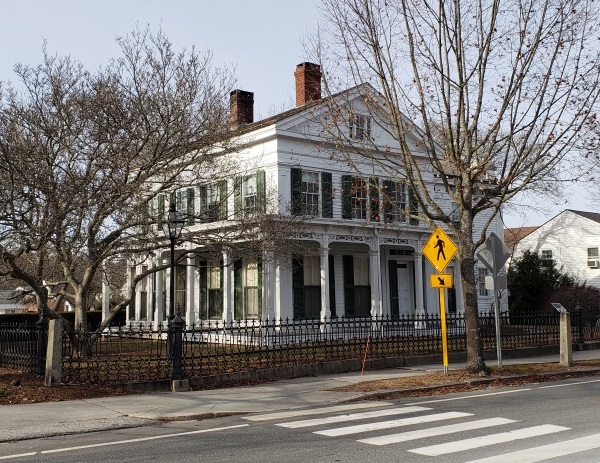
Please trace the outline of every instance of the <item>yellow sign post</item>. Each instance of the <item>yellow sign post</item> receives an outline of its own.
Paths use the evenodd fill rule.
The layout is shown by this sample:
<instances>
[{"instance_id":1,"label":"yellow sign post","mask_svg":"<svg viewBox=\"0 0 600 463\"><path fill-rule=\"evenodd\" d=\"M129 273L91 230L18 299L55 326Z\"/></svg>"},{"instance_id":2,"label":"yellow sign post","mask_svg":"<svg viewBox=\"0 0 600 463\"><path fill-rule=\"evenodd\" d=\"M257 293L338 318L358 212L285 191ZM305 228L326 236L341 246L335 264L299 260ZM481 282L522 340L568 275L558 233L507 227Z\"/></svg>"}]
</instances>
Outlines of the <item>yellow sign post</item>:
<instances>
[{"instance_id":1,"label":"yellow sign post","mask_svg":"<svg viewBox=\"0 0 600 463\"><path fill-rule=\"evenodd\" d=\"M440 227L437 227L432 234L422 249L422 253L432 264L439 274L430 274L430 283L433 288L439 288L440 310L440 316L442 335L443 360L444 370L444 374L448 375L448 356L446 319L444 293L444 288L452 288L452 274L441 274L456 253L458 249L454 243Z\"/></svg>"}]
</instances>

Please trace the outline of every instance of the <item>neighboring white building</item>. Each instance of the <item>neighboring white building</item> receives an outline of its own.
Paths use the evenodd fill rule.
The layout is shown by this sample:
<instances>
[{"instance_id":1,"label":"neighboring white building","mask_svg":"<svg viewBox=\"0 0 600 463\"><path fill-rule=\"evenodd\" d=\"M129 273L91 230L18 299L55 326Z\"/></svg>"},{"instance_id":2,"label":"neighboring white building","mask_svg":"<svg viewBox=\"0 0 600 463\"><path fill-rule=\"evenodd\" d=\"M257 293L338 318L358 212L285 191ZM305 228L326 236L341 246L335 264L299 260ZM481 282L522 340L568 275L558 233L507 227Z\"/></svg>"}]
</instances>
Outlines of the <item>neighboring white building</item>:
<instances>
[{"instance_id":1,"label":"neighboring white building","mask_svg":"<svg viewBox=\"0 0 600 463\"><path fill-rule=\"evenodd\" d=\"M250 142L250 146L237 155L249 169L218 184L191 185L177 196L179 206L207 219L191 226L201 229L237 219L242 213L295 214L309 217L310 228L294 238L314 250L304 255L292 254L284 249L262 259L234 259L225 253L217 258L209 258L201 249L183 265L176 266L176 303L182 307L187 325L201 320L284 319L375 316L395 316L439 313L438 289L429 288L429 275L436 272L420 251L432 232L428 225L414 218L417 208L407 184L387 174L357 155L354 161L364 175L328 154L332 148L322 134L322 125L329 112L321 99L320 66L302 62L295 71L297 108L258 122L253 122L253 93L237 90L231 93L231 121ZM380 153L395 153L397 144L364 105L364 89L375 91L366 84L334 96L349 102L347 137L356 145L367 139L375 143ZM137 285L134 309L128 309L127 320L161 323L165 318L165 307L169 306L168 271L163 271ZM445 291L448 312L463 312L460 270L455 258L445 271L454 275L455 288ZM432 192L449 212L454 207L426 163L427 158L414 141L413 154L420 159ZM489 310L493 295L485 289L484 278L487 272L482 264L473 269L478 277L480 310ZM281 199L277 204L264 204L266 189ZM167 250L144 265L168 262ZM489 231L502 237L502 223L496 219ZM480 217L475 224L479 231L486 217ZM158 208L165 210L164 198ZM224 197L230 198L224 203L218 200ZM140 265L132 274L143 269Z\"/></svg>"},{"instance_id":2,"label":"neighboring white building","mask_svg":"<svg viewBox=\"0 0 600 463\"><path fill-rule=\"evenodd\" d=\"M514 247L513 259L519 257L527 250L538 253L543 260L551 260L556 262L558 268L562 267L563 271L573 275L582 283L600 288L600 214L590 212L570 210L565 210L557 215L541 226L534 229L516 243ZM505 232L506 241L509 233L511 229Z\"/></svg>"},{"instance_id":3,"label":"neighboring white building","mask_svg":"<svg viewBox=\"0 0 600 463\"><path fill-rule=\"evenodd\" d=\"M23 292L20 290L0 290L0 314L6 314L27 313L27 305L21 302L22 298L18 296Z\"/></svg>"}]
</instances>

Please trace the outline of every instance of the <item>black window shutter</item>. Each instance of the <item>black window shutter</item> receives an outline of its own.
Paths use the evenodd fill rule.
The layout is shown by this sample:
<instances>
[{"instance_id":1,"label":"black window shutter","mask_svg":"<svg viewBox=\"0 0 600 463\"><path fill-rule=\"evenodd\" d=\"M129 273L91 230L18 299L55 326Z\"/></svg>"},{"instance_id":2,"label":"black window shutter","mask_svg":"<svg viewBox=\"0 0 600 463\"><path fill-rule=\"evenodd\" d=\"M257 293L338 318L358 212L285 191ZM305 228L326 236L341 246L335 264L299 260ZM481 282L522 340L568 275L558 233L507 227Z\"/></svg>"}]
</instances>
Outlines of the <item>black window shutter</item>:
<instances>
[{"instance_id":1,"label":"black window shutter","mask_svg":"<svg viewBox=\"0 0 600 463\"><path fill-rule=\"evenodd\" d=\"M323 172L321 177L322 181L322 217L327 218L332 218L333 216L332 186L332 174L327 172Z\"/></svg>"},{"instance_id":2,"label":"black window shutter","mask_svg":"<svg viewBox=\"0 0 600 463\"><path fill-rule=\"evenodd\" d=\"M352 184L353 180L351 175L342 175L342 219L352 219Z\"/></svg>"},{"instance_id":3,"label":"black window shutter","mask_svg":"<svg viewBox=\"0 0 600 463\"><path fill-rule=\"evenodd\" d=\"M333 254L328 256L329 276L329 298L331 315L332 319L337 317L336 310L335 284L335 273L334 269L335 263Z\"/></svg>"},{"instance_id":4,"label":"black window shutter","mask_svg":"<svg viewBox=\"0 0 600 463\"><path fill-rule=\"evenodd\" d=\"M300 319L304 318L304 281L303 256L299 255L294 255L292 261L292 278L293 300L293 315L294 319Z\"/></svg>"},{"instance_id":5,"label":"black window shutter","mask_svg":"<svg viewBox=\"0 0 600 463\"><path fill-rule=\"evenodd\" d=\"M389 260L389 272L390 294L391 316L394 317L399 317L399 297L398 293L397 268L397 260Z\"/></svg>"},{"instance_id":6,"label":"black window shutter","mask_svg":"<svg viewBox=\"0 0 600 463\"><path fill-rule=\"evenodd\" d=\"M200 217L202 222L209 221L210 221L208 213L207 196L207 187L205 186L200 186L199 190L200 202Z\"/></svg>"},{"instance_id":7,"label":"black window shutter","mask_svg":"<svg viewBox=\"0 0 600 463\"><path fill-rule=\"evenodd\" d=\"M353 269L354 259L352 255L343 255L343 268L344 290L344 294L345 302L344 300L345 312L345 316L354 316L355 312L355 308L354 281L354 271Z\"/></svg>"},{"instance_id":8,"label":"black window shutter","mask_svg":"<svg viewBox=\"0 0 600 463\"><path fill-rule=\"evenodd\" d=\"M302 215L301 190L302 174L302 170L298 168L291 168L291 211L292 215Z\"/></svg>"},{"instance_id":9,"label":"black window shutter","mask_svg":"<svg viewBox=\"0 0 600 463\"><path fill-rule=\"evenodd\" d=\"M370 208L370 220L373 222L380 222L379 203L379 183L377 178L371 177L369 181L369 186Z\"/></svg>"},{"instance_id":10,"label":"black window shutter","mask_svg":"<svg viewBox=\"0 0 600 463\"><path fill-rule=\"evenodd\" d=\"M207 280L207 260L200 260L199 267L199 305L200 319L204 320L208 319L208 308L207 287L208 289Z\"/></svg>"}]
</instances>

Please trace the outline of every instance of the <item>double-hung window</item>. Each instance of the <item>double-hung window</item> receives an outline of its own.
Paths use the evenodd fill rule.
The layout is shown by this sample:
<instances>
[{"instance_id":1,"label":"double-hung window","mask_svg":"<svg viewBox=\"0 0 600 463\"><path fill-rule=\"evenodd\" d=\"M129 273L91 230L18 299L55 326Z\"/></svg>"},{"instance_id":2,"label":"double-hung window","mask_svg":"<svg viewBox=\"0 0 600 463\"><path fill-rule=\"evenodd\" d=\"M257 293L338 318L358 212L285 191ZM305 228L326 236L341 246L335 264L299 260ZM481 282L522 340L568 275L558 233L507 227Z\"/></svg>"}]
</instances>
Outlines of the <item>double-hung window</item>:
<instances>
[{"instance_id":1,"label":"double-hung window","mask_svg":"<svg viewBox=\"0 0 600 463\"><path fill-rule=\"evenodd\" d=\"M541 254L542 266L545 267L552 267L553 263L553 251L551 250L541 250Z\"/></svg>"},{"instance_id":2,"label":"double-hung window","mask_svg":"<svg viewBox=\"0 0 600 463\"><path fill-rule=\"evenodd\" d=\"M478 288L478 294L483 297L488 296L488 290L486 289L485 282L485 278L488 274L488 270L485 268L477 268L477 272L478 272L477 276Z\"/></svg>"},{"instance_id":3,"label":"double-hung window","mask_svg":"<svg viewBox=\"0 0 600 463\"><path fill-rule=\"evenodd\" d=\"M359 177L354 177L352 183L351 196L352 218L354 219L367 220L367 205L368 193L367 184L365 180Z\"/></svg>"},{"instance_id":4,"label":"double-hung window","mask_svg":"<svg viewBox=\"0 0 600 463\"><path fill-rule=\"evenodd\" d=\"M237 178L235 182L234 205L234 211L236 219L240 219L244 216L249 217L266 211L266 206L265 171L260 170L253 174Z\"/></svg>"},{"instance_id":5,"label":"double-hung window","mask_svg":"<svg viewBox=\"0 0 600 463\"><path fill-rule=\"evenodd\" d=\"M385 220L389 223L403 223L407 222L407 209L408 199L406 182L402 181L386 181L384 184L384 190L383 197L385 213Z\"/></svg>"},{"instance_id":6,"label":"double-hung window","mask_svg":"<svg viewBox=\"0 0 600 463\"><path fill-rule=\"evenodd\" d=\"M213 222L227 219L227 181L223 179L223 181L200 187L201 205L201 212L202 220L206 222Z\"/></svg>"},{"instance_id":7,"label":"double-hung window","mask_svg":"<svg viewBox=\"0 0 600 463\"><path fill-rule=\"evenodd\" d=\"M291 209L292 215L304 215L314 217L319 217L331 218L333 215L332 198L332 174L327 172L321 172L305 170L298 168L291 168Z\"/></svg>"},{"instance_id":8,"label":"double-hung window","mask_svg":"<svg viewBox=\"0 0 600 463\"><path fill-rule=\"evenodd\" d=\"M350 138L358 140L369 140L371 137L371 120L370 116L358 114L352 114L350 117L349 126Z\"/></svg>"}]
</instances>

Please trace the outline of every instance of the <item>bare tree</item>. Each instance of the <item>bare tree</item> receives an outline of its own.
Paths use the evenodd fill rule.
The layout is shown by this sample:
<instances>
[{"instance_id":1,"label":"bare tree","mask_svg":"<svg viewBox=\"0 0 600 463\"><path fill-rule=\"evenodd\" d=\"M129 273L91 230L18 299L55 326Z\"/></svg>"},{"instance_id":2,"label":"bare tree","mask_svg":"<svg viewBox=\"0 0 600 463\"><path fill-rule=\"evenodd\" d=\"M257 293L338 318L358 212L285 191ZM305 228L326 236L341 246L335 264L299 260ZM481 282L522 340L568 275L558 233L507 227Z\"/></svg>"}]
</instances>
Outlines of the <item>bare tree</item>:
<instances>
[{"instance_id":1,"label":"bare tree","mask_svg":"<svg viewBox=\"0 0 600 463\"><path fill-rule=\"evenodd\" d=\"M148 203L158 195L187 185L204 172L219 171L220 157L239 148L240 143L231 137L227 96L234 83L229 70L211 67L211 53L199 54L194 50L176 53L164 34L138 30L119 40L123 56L92 75L70 57L45 56L43 64L35 68L19 65L15 67L22 91L9 87L5 90L0 111L0 151L3 200L0 215L0 247L5 273L9 272L43 294L44 264L49 256L61 265L60 279L53 279L74 301L77 324L86 325L86 310L90 307L90 290L104 259L127 250L143 250L164 245L148 225L161 218L148 214ZM20 266L24 255L36 256L35 268Z\"/></svg>"},{"instance_id":2,"label":"bare tree","mask_svg":"<svg viewBox=\"0 0 600 463\"><path fill-rule=\"evenodd\" d=\"M372 116L383 122L396 142L387 151L373 143L369 150L362 140L360 152L368 159L409 184L419 204L420 215L428 222L445 224L458 242L467 331L467 369L476 372L486 371L480 338L474 270L476 249L484 243L489 225L504 205L520 193L534 191L542 193L538 200L545 201L543 192L552 189L565 173L567 159L581 141L593 107L597 103L599 84L598 9L595 2L587 0L449 0L323 0L326 25L314 42L317 55L325 70L325 86L330 96L349 83L361 86L362 100L373 108ZM349 131L341 127L353 109L343 103L331 108L329 133L338 136ZM456 207L454 211L443 210L430 188L431 174L437 177ZM473 226L476 219L483 225L481 233L474 237Z\"/></svg>"}]
</instances>

